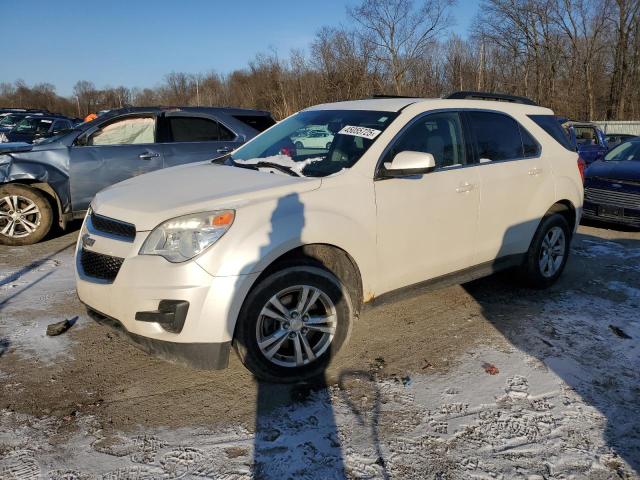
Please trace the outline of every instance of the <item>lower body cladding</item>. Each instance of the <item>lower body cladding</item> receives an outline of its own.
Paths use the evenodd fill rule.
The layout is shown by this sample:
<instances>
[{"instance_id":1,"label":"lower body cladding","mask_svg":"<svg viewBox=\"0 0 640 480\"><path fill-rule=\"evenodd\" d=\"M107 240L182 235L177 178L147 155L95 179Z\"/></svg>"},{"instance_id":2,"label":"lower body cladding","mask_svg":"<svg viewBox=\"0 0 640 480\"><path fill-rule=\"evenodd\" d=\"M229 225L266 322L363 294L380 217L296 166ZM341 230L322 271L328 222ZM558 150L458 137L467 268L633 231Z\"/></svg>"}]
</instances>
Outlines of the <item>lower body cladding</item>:
<instances>
[{"instance_id":1,"label":"lower body cladding","mask_svg":"<svg viewBox=\"0 0 640 480\"><path fill-rule=\"evenodd\" d=\"M76 252L77 293L93 319L114 328L144 350L163 359L201 369L221 369L227 367L235 323L242 301L258 273L238 276L218 277L209 274L193 260L182 263L172 263L159 256L137 255L143 239L127 242L90 233L92 245L83 245L84 226ZM136 237L147 236L139 233Z\"/></svg>"}]
</instances>

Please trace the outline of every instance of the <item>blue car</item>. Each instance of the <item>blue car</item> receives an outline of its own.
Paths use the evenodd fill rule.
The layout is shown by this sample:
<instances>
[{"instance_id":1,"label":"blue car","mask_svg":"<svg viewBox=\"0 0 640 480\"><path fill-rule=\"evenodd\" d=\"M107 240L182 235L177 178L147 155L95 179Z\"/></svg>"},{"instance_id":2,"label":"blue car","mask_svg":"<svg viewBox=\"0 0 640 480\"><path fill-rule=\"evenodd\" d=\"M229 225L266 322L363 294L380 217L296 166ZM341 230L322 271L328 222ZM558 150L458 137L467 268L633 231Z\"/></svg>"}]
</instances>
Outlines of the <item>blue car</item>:
<instances>
[{"instance_id":1,"label":"blue car","mask_svg":"<svg viewBox=\"0 0 640 480\"><path fill-rule=\"evenodd\" d=\"M606 154L603 160L592 163L585 172L585 180L583 217L632 226L640 228L640 137L621 144Z\"/></svg>"},{"instance_id":2,"label":"blue car","mask_svg":"<svg viewBox=\"0 0 640 480\"><path fill-rule=\"evenodd\" d=\"M571 142L575 147L580 156L588 165L598 160L602 160L609 149L604 133L596 125L586 122L580 122L563 119L559 120Z\"/></svg>"},{"instance_id":3,"label":"blue car","mask_svg":"<svg viewBox=\"0 0 640 480\"><path fill-rule=\"evenodd\" d=\"M27 144L23 138L7 138L10 143L0 143L0 245L26 245L38 242L46 235L55 220L63 229L69 220L83 217L94 195L102 189L131 177L167 167L218 158L235 149L275 123L269 112L245 109L194 107L173 108L155 107L137 107L109 111L94 120L60 132L35 144Z\"/></svg>"}]
</instances>

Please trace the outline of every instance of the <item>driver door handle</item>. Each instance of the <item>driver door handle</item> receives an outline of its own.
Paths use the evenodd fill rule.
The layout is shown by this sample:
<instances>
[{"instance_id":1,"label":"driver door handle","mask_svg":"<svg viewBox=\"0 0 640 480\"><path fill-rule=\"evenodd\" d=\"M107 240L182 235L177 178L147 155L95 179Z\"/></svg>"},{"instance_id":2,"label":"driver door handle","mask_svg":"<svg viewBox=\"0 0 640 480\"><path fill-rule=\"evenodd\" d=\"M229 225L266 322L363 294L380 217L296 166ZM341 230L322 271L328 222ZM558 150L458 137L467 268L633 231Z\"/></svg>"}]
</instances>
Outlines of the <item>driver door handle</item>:
<instances>
[{"instance_id":1,"label":"driver door handle","mask_svg":"<svg viewBox=\"0 0 640 480\"><path fill-rule=\"evenodd\" d=\"M535 167L537 168L533 168L527 172L531 176L535 176L539 175L543 172L543 168L539 168Z\"/></svg>"},{"instance_id":2,"label":"driver door handle","mask_svg":"<svg viewBox=\"0 0 640 480\"><path fill-rule=\"evenodd\" d=\"M143 160L150 160L150 159L159 157L160 155L159 153L151 152L146 152L139 155L139 158Z\"/></svg>"},{"instance_id":3,"label":"driver door handle","mask_svg":"<svg viewBox=\"0 0 640 480\"><path fill-rule=\"evenodd\" d=\"M456 189L456 193L466 193L472 191L475 187L475 185L468 182L463 182L465 183L461 183Z\"/></svg>"}]
</instances>

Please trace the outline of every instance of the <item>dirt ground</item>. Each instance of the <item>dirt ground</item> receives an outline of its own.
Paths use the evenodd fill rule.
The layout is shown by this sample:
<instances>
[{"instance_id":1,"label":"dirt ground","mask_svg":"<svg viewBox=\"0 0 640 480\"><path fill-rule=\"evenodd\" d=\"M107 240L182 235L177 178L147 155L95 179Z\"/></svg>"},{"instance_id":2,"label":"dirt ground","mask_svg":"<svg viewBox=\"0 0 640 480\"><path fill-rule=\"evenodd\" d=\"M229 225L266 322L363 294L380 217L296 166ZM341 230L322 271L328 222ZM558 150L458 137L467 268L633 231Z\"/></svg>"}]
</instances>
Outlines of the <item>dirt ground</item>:
<instances>
[{"instance_id":1,"label":"dirt ground","mask_svg":"<svg viewBox=\"0 0 640 480\"><path fill-rule=\"evenodd\" d=\"M73 276L75 231L32 247L0 247L0 478L282 478L563 478L636 478L640 469L640 322L640 232L581 226L564 276L547 292L522 289L510 274L502 274L367 310L357 322L349 345L326 375L326 385L288 387L258 384L233 355L228 370L209 372L193 370L152 358L88 318L75 295ZM57 338L44 335L48 323L78 318L70 330Z\"/></svg>"}]
</instances>

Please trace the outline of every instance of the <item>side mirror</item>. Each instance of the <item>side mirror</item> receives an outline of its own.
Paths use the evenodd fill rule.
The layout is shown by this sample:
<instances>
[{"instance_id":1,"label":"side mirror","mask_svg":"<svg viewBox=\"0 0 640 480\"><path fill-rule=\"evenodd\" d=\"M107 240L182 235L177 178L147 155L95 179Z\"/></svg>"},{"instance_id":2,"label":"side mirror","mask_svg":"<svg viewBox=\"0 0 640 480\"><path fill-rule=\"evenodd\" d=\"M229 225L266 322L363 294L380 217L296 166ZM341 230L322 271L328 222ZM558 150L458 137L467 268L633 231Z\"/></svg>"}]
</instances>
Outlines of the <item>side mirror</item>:
<instances>
[{"instance_id":1,"label":"side mirror","mask_svg":"<svg viewBox=\"0 0 640 480\"><path fill-rule=\"evenodd\" d=\"M431 153L418 152L414 151L402 151L397 154L390 163L383 164L383 168L380 173L381 178L394 178L414 175L425 174L433 171L436 167L435 159Z\"/></svg>"}]
</instances>

